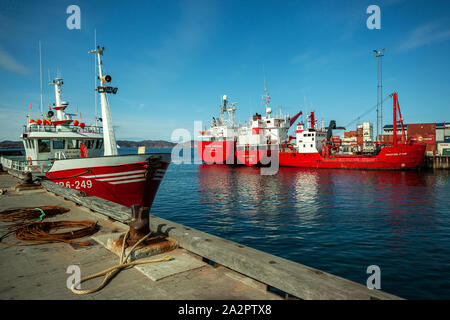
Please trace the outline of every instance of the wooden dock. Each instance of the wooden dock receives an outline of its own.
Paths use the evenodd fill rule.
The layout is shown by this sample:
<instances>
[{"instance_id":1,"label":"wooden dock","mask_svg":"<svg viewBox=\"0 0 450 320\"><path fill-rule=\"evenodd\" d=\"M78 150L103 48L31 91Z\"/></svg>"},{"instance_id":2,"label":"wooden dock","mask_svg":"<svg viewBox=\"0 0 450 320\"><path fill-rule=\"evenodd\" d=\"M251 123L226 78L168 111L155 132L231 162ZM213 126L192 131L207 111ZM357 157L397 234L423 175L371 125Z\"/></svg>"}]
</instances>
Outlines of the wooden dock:
<instances>
[{"instance_id":1,"label":"wooden dock","mask_svg":"<svg viewBox=\"0 0 450 320\"><path fill-rule=\"evenodd\" d=\"M284 297L303 299L373 300L402 299L398 297L379 290L370 290L365 286L331 274L276 256L219 237L152 215L150 219L151 230L160 232L177 241L180 248L208 263L211 268L221 268L234 274L233 278L264 293L268 293L270 289L274 288L287 295ZM98 213L125 224L131 217L131 212L129 208L95 197L81 195L79 191L69 189L48 181L43 181L42 185L48 192L61 197L66 201L70 201L81 207L87 208L96 213ZM267 299L269 296L262 297L256 299Z\"/></svg>"},{"instance_id":2,"label":"wooden dock","mask_svg":"<svg viewBox=\"0 0 450 320\"><path fill-rule=\"evenodd\" d=\"M450 169L450 156L442 156L436 155L438 156L426 156L425 159L425 165L427 168L436 169Z\"/></svg>"}]
</instances>

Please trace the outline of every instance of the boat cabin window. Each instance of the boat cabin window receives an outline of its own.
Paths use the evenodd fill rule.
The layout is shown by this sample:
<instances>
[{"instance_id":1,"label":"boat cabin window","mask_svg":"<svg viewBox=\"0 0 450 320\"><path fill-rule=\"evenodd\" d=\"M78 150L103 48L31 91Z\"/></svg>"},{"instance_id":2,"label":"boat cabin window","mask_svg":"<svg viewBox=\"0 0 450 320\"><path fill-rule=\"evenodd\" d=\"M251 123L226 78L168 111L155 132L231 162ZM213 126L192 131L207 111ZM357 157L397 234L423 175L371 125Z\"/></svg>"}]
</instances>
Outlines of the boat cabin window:
<instances>
[{"instance_id":1,"label":"boat cabin window","mask_svg":"<svg viewBox=\"0 0 450 320\"><path fill-rule=\"evenodd\" d=\"M46 153L50 152L50 140L46 139L38 139L38 152L41 153Z\"/></svg>"},{"instance_id":2,"label":"boat cabin window","mask_svg":"<svg viewBox=\"0 0 450 320\"><path fill-rule=\"evenodd\" d=\"M80 147L80 141L75 139L68 139L67 142L67 148L70 149L79 149Z\"/></svg>"},{"instance_id":3,"label":"boat cabin window","mask_svg":"<svg viewBox=\"0 0 450 320\"><path fill-rule=\"evenodd\" d=\"M64 149L65 147L65 140L61 139L56 139L58 140L53 140L53 149Z\"/></svg>"},{"instance_id":4,"label":"boat cabin window","mask_svg":"<svg viewBox=\"0 0 450 320\"><path fill-rule=\"evenodd\" d=\"M97 140L97 143L96 148L99 149L102 147L103 141L104 140Z\"/></svg>"},{"instance_id":5,"label":"boat cabin window","mask_svg":"<svg viewBox=\"0 0 450 320\"><path fill-rule=\"evenodd\" d=\"M88 149L92 149L94 142L93 140L85 140L84 142L85 144Z\"/></svg>"}]
</instances>

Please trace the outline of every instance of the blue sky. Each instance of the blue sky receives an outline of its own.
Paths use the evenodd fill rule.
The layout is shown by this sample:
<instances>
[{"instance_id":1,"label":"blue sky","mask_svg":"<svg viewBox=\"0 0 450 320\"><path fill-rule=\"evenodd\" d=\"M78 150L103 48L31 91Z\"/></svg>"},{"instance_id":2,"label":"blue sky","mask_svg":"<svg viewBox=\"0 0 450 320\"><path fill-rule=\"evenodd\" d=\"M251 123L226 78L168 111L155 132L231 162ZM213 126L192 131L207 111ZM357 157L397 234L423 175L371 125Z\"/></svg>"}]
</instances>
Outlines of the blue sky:
<instances>
[{"instance_id":1,"label":"blue sky","mask_svg":"<svg viewBox=\"0 0 450 320\"><path fill-rule=\"evenodd\" d=\"M384 94L398 90L400 104L406 123L450 121L450 1L393 0L377 1L354 0L344 1L241 1L200 1L195 0L165 1L30 1L0 0L0 139L18 140L31 101L36 110L40 100L38 40L42 42L44 93L44 104L54 103L53 88L47 85L49 69L53 78L58 70L65 81L63 97L70 102L70 111L75 113L77 106L86 122L91 123L94 117L94 58L86 52L94 47L94 29L97 29L97 41L105 47L104 70L113 77L113 85L119 87L118 95L109 97L117 139L170 139L173 130L181 127L193 131L193 121L198 120L206 123L217 114L221 95L227 94L232 102L238 102L237 118L243 123L255 112L264 113L261 96L264 90L264 72L274 111L281 105L284 111L292 115L301 110L315 110L318 118L329 122L332 118L342 127L376 104L377 62L372 49L387 48L383 63ZM81 30L70 30L66 28L67 8L72 3L81 8ZM368 30L366 8L373 3L381 8L381 30ZM384 106L385 123L392 122L392 103L389 99ZM376 113L372 112L360 120L376 121Z\"/></svg>"}]
</instances>

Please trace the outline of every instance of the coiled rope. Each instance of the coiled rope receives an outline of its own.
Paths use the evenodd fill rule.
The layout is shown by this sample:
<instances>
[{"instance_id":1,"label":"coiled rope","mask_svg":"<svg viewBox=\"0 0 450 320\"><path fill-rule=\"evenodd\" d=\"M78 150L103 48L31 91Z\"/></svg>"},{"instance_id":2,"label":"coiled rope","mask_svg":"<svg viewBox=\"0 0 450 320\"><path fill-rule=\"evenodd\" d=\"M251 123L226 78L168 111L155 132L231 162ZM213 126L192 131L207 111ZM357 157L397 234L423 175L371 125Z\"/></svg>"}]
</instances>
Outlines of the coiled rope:
<instances>
[{"instance_id":1,"label":"coiled rope","mask_svg":"<svg viewBox=\"0 0 450 320\"><path fill-rule=\"evenodd\" d=\"M53 243L66 243L86 246L90 245L90 241L74 241L74 239L82 238L93 234L97 232L99 228L98 227L97 222L89 220L82 221L65 221L43 222L20 223L8 228L9 232L0 237L0 244L8 246L26 246ZM14 233L16 239L30 243L24 244L12 244L3 242L3 239ZM80 229L59 233L51 232L59 229L67 229L69 228L78 228Z\"/></svg>"},{"instance_id":2,"label":"coiled rope","mask_svg":"<svg viewBox=\"0 0 450 320\"><path fill-rule=\"evenodd\" d=\"M144 264L161 262L165 261L169 261L173 259L172 257L168 256L158 259L140 261L126 262L134 249L148 237L152 234L150 233L141 239L132 247L128 253L124 258L126 240L129 234L128 230L123 239L123 240L119 264L110 268L106 269L102 271L89 276L82 279L78 283L74 283L71 288L72 292L76 294L88 294L96 292L103 288L123 269L137 265ZM83 282L99 277L104 275L104 278L101 284L97 288L83 290L74 288L79 286Z\"/></svg>"},{"instance_id":3,"label":"coiled rope","mask_svg":"<svg viewBox=\"0 0 450 320\"><path fill-rule=\"evenodd\" d=\"M5 220L3 221L13 222L21 220L29 220L41 218L54 216L68 212L70 209L62 207L56 206L42 206L38 207L28 207L16 209L12 209L6 210L0 212L0 219Z\"/></svg>"}]
</instances>

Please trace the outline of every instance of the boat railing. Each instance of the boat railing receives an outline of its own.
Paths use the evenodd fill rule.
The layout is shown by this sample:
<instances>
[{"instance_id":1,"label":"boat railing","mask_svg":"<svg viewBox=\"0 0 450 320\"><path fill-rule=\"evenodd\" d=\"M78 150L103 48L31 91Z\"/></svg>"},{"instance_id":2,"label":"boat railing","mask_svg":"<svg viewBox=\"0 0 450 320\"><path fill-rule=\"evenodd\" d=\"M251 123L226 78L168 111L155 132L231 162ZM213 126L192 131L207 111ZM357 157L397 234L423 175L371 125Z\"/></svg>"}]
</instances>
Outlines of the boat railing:
<instances>
[{"instance_id":1,"label":"boat railing","mask_svg":"<svg viewBox=\"0 0 450 320\"><path fill-rule=\"evenodd\" d=\"M61 160L62 159L67 159L66 154L65 155L64 151L57 151L56 153L55 151L54 157L55 155L55 159Z\"/></svg>"},{"instance_id":2,"label":"boat railing","mask_svg":"<svg viewBox=\"0 0 450 320\"><path fill-rule=\"evenodd\" d=\"M70 126L64 127L64 129L54 127L56 126L42 125L36 125L30 126L24 125L23 128L23 132L48 132L69 131L83 133L95 133L102 134L103 132L103 128L99 126L87 126L83 128L82 128L78 126Z\"/></svg>"},{"instance_id":3,"label":"boat railing","mask_svg":"<svg viewBox=\"0 0 450 320\"><path fill-rule=\"evenodd\" d=\"M52 164L47 160L32 160L33 164L34 165L30 165L29 160L26 160L25 156L0 156L0 162L4 169L9 169L22 172L36 172L43 173L47 171L51 168Z\"/></svg>"}]
</instances>

